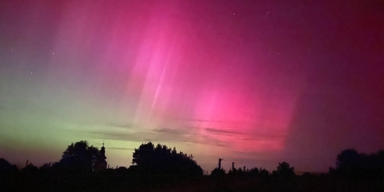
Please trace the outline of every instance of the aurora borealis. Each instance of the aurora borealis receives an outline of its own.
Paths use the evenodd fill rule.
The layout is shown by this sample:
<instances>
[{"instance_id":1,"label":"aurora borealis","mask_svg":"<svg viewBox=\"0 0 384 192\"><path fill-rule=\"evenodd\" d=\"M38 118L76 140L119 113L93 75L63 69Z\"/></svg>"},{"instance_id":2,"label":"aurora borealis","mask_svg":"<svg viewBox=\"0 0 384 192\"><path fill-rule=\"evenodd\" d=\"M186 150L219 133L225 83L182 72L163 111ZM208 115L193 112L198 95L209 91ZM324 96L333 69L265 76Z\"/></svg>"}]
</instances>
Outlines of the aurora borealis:
<instances>
[{"instance_id":1,"label":"aurora borealis","mask_svg":"<svg viewBox=\"0 0 384 192\"><path fill-rule=\"evenodd\" d=\"M238 166L276 168L278 162L287 161L298 171L327 171L329 166L334 166L336 155L344 149L351 148L368 153L384 149L384 3L377 1L215 1L9 1L0 3L0 155L11 162L23 164L28 159L36 165L59 160L64 149L72 142L85 140L99 148L105 141L107 161L112 166L130 166L133 149L148 141L164 144L195 156L195 160L206 170L211 170L216 166L218 158L224 158L223 165L228 170L232 161Z\"/></svg>"}]
</instances>

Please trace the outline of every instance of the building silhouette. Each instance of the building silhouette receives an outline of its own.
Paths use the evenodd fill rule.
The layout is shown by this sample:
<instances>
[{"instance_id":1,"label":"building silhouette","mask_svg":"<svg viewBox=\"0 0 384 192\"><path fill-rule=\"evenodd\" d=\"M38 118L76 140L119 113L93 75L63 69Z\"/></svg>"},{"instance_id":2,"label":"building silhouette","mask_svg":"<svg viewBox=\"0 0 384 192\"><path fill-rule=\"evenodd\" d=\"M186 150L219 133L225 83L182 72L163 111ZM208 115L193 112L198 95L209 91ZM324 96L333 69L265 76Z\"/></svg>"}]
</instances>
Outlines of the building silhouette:
<instances>
[{"instance_id":1,"label":"building silhouette","mask_svg":"<svg viewBox=\"0 0 384 192\"><path fill-rule=\"evenodd\" d=\"M95 164L94 167L94 171L97 172L102 171L107 169L107 164L106 160L105 151L104 142L103 145L96 158Z\"/></svg>"}]
</instances>

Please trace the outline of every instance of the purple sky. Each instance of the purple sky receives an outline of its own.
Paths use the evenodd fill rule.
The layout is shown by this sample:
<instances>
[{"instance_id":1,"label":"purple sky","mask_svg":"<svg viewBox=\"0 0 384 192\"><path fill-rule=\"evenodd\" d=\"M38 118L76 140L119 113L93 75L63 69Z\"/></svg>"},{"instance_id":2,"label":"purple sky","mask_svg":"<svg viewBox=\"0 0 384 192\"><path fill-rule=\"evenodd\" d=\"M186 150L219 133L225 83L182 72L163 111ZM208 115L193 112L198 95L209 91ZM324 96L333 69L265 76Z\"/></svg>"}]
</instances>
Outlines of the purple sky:
<instances>
[{"instance_id":1,"label":"purple sky","mask_svg":"<svg viewBox=\"0 0 384 192\"><path fill-rule=\"evenodd\" d=\"M327 171L329 166L334 166L337 153L347 148L356 148L359 152L372 153L384 148L384 3L379 1L191 1L14 1L2 2L0 6L0 155L13 163L23 163L28 159L37 165L51 161L58 161L68 144L81 140L87 140L90 144L100 147L104 139L106 146L108 161L111 165L130 166L133 149L148 141L164 144L195 156L196 161L206 170L211 170L216 166L218 158L224 158L223 165L228 170L233 160L237 166L262 167L272 170L276 168L278 162L287 161L298 171Z\"/></svg>"}]
</instances>

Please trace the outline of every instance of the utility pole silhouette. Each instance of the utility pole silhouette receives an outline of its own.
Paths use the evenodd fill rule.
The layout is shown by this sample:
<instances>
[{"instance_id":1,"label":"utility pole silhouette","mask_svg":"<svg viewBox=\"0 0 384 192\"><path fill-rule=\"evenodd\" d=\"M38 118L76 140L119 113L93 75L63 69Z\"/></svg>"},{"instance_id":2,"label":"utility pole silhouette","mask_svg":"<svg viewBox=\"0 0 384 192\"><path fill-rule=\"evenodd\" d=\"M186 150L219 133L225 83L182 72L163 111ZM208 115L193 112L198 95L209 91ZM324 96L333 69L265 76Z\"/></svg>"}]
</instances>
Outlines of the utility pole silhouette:
<instances>
[{"instance_id":1,"label":"utility pole silhouette","mask_svg":"<svg viewBox=\"0 0 384 192\"><path fill-rule=\"evenodd\" d=\"M236 170L235 169L234 164L236 163L232 162L232 171Z\"/></svg>"},{"instance_id":2,"label":"utility pole silhouette","mask_svg":"<svg viewBox=\"0 0 384 192\"><path fill-rule=\"evenodd\" d=\"M219 158L218 167L220 170L221 168L221 161L224 159Z\"/></svg>"}]
</instances>

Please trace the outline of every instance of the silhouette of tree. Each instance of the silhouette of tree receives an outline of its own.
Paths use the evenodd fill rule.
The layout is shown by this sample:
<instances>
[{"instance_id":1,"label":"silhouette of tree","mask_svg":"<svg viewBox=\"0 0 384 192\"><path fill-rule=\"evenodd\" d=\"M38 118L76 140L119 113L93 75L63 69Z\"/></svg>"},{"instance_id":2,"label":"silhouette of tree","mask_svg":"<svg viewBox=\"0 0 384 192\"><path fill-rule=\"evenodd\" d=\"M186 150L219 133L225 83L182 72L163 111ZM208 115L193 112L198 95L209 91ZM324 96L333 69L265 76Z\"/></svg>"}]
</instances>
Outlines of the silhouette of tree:
<instances>
[{"instance_id":1,"label":"silhouette of tree","mask_svg":"<svg viewBox=\"0 0 384 192\"><path fill-rule=\"evenodd\" d=\"M270 172L267 170L263 168L260 168L259 171L259 177L262 179L268 179L270 175Z\"/></svg>"},{"instance_id":2,"label":"silhouette of tree","mask_svg":"<svg viewBox=\"0 0 384 192\"><path fill-rule=\"evenodd\" d=\"M258 168L254 167L256 168L251 169L249 172L250 175L253 176L259 176L260 172Z\"/></svg>"},{"instance_id":3,"label":"silhouette of tree","mask_svg":"<svg viewBox=\"0 0 384 192\"><path fill-rule=\"evenodd\" d=\"M377 167L377 171L380 178L382 178L384 184L384 150L380 150L376 155L377 155L375 160L374 161L375 167Z\"/></svg>"},{"instance_id":4,"label":"silhouette of tree","mask_svg":"<svg viewBox=\"0 0 384 192\"><path fill-rule=\"evenodd\" d=\"M132 163L135 167L135 171L143 173L166 174L177 174L198 175L202 175L203 171L201 167L194 161L192 155L185 154L182 152L177 153L175 148L172 150L165 145L158 144L156 147L150 142L149 143L140 145L140 147L134 151L133 156Z\"/></svg>"},{"instance_id":5,"label":"silhouette of tree","mask_svg":"<svg viewBox=\"0 0 384 192\"><path fill-rule=\"evenodd\" d=\"M141 169L141 171L153 170L155 167L156 161L154 158L154 146L150 141L149 143L140 145L140 147L134 151L133 155L132 164Z\"/></svg>"},{"instance_id":6,"label":"silhouette of tree","mask_svg":"<svg viewBox=\"0 0 384 192\"><path fill-rule=\"evenodd\" d=\"M304 172L301 176L303 178L312 178L316 175L311 174L313 173L308 172Z\"/></svg>"},{"instance_id":7,"label":"silhouette of tree","mask_svg":"<svg viewBox=\"0 0 384 192\"><path fill-rule=\"evenodd\" d=\"M99 153L99 151L96 147L90 146L88 145L87 141L80 141L73 144L73 143L67 147L67 148L63 153L62 158L59 163L55 164L55 168L56 167L61 171L65 172L78 173L88 173L93 171L93 168L97 157Z\"/></svg>"},{"instance_id":8,"label":"silhouette of tree","mask_svg":"<svg viewBox=\"0 0 384 192\"><path fill-rule=\"evenodd\" d=\"M119 174L127 174L128 172L128 168L127 168L123 166L122 166L120 167L119 167L116 169L115 170L116 173Z\"/></svg>"},{"instance_id":9,"label":"silhouette of tree","mask_svg":"<svg viewBox=\"0 0 384 192\"><path fill-rule=\"evenodd\" d=\"M290 166L287 162L283 162L278 164L280 165L277 167L277 172L276 170L277 175L285 178L291 178L295 177L294 168L295 167L290 167Z\"/></svg>"},{"instance_id":10,"label":"silhouette of tree","mask_svg":"<svg viewBox=\"0 0 384 192\"><path fill-rule=\"evenodd\" d=\"M356 178L360 175L362 170L361 170L363 162L362 156L355 150L353 149L348 149L344 150L339 154L337 156L336 168L339 173L344 177L352 178Z\"/></svg>"},{"instance_id":11,"label":"silhouette of tree","mask_svg":"<svg viewBox=\"0 0 384 192\"><path fill-rule=\"evenodd\" d=\"M238 176L239 175L243 175L245 173L242 168L238 168L237 171Z\"/></svg>"},{"instance_id":12,"label":"silhouette of tree","mask_svg":"<svg viewBox=\"0 0 384 192\"><path fill-rule=\"evenodd\" d=\"M225 175L226 175L226 174L225 170L221 168L222 169L216 168L212 170L210 175L214 177L219 177Z\"/></svg>"},{"instance_id":13,"label":"silhouette of tree","mask_svg":"<svg viewBox=\"0 0 384 192\"><path fill-rule=\"evenodd\" d=\"M0 174L5 174L14 173L18 172L18 169L16 165L13 165L11 164L6 160L2 158L0 158Z\"/></svg>"},{"instance_id":14,"label":"silhouette of tree","mask_svg":"<svg viewBox=\"0 0 384 192\"><path fill-rule=\"evenodd\" d=\"M34 174L38 172L39 171L38 167L35 166L31 163L30 163L20 171L23 173Z\"/></svg>"},{"instance_id":15,"label":"silhouette of tree","mask_svg":"<svg viewBox=\"0 0 384 192\"><path fill-rule=\"evenodd\" d=\"M52 171L52 163L50 162L51 163L46 163L42 165L39 169L39 172L44 173L51 173Z\"/></svg>"},{"instance_id":16,"label":"silhouette of tree","mask_svg":"<svg viewBox=\"0 0 384 192\"><path fill-rule=\"evenodd\" d=\"M356 165L358 162L360 157L357 151L353 149L347 149L341 152L341 153L337 155L337 161L336 165L337 169L341 170L342 169L346 169Z\"/></svg>"},{"instance_id":17,"label":"silhouette of tree","mask_svg":"<svg viewBox=\"0 0 384 192\"><path fill-rule=\"evenodd\" d=\"M237 169L233 168L234 169L230 169L228 172L228 175L237 175Z\"/></svg>"},{"instance_id":18,"label":"silhouette of tree","mask_svg":"<svg viewBox=\"0 0 384 192\"><path fill-rule=\"evenodd\" d=\"M353 149L345 149L341 153L337 155L336 169L335 171L342 176L352 179L358 179L363 177L370 179L367 177L374 178L384 178L384 152L380 151L377 153L368 155L363 153L359 153Z\"/></svg>"}]
</instances>

